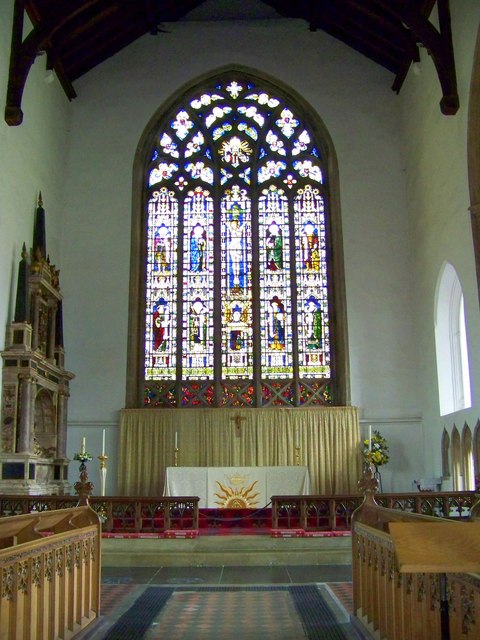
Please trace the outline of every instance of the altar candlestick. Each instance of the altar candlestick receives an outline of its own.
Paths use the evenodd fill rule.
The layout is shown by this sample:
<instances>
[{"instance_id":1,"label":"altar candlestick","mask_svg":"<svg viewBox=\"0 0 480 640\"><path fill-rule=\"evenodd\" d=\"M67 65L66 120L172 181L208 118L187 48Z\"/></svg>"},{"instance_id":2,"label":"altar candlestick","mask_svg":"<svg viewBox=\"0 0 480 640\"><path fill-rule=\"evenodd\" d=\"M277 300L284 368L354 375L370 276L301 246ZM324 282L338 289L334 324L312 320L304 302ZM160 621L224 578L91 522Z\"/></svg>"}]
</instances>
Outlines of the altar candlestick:
<instances>
[{"instance_id":1,"label":"altar candlestick","mask_svg":"<svg viewBox=\"0 0 480 640\"><path fill-rule=\"evenodd\" d=\"M103 429L102 444L102 456L106 455L105 454L105 429Z\"/></svg>"},{"instance_id":2,"label":"altar candlestick","mask_svg":"<svg viewBox=\"0 0 480 640\"><path fill-rule=\"evenodd\" d=\"M176 430L175 435L175 448L178 448L178 433Z\"/></svg>"},{"instance_id":3,"label":"altar candlestick","mask_svg":"<svg viewBox=\"0 0 480 640\"><path fill-rule=\"evenodd\" d=\"M369 425L369 450L371 453L372 449L372 427L373 426Z\"/></svg>"},{"instance_id":4,"label":"altar candlestick","mask_svg":"<svg viewBox=\"0 0 480 640\"><path fill-rule=\"evenodd\" d=\"M81 452L83 455L86 451L86 438L84 437L82 437Z\"/></svg>"}]
</instances>

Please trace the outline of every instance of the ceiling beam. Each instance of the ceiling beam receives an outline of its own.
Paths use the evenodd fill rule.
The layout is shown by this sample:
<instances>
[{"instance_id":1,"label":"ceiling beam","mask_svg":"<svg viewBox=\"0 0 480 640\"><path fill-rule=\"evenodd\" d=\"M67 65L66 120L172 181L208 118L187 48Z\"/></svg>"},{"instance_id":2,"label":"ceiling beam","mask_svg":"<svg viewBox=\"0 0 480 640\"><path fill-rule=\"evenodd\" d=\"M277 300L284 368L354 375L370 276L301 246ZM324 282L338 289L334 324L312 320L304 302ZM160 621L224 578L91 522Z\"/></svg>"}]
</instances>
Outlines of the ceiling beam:
<instances>
[{"instance_id":1,"label":"ceiling beam","mask_svg":"<svg viewBox=\"0 0 480 640\"><path fill-rule=\"evenodd\" d=\"M410 29L420 43L425 46L435 65L443 94L440 104L440 109L444 115L453 115L459 110L459 100L457 88L455 64L452 39L449 0L437 0L437 5L439 20L439 30L412 4L411 0L372 0L379 6L397 18Z\"/></svg>"},{"instance_id":2,"label":"ceiling beam","mask_svg":"<svg viewBox=\"0 0 480 640\"><path fill-rule=\"evenodd\" d=\"M47 17L43 17L40 23L33 27L29 34L22 41L24 14L28 0L15 0L9 73L5 114L5 121L11 126L19 126L23 120L23 114L21 104L26 81L30 70L37 55L42 51L47 51L52 37L61 29L80 14L102 0L84 0L80 6L77 4L68 11L61 12L52 10L52 14ZM65 83L69 82L64 78Z\"/></svg>"}]
</instances>

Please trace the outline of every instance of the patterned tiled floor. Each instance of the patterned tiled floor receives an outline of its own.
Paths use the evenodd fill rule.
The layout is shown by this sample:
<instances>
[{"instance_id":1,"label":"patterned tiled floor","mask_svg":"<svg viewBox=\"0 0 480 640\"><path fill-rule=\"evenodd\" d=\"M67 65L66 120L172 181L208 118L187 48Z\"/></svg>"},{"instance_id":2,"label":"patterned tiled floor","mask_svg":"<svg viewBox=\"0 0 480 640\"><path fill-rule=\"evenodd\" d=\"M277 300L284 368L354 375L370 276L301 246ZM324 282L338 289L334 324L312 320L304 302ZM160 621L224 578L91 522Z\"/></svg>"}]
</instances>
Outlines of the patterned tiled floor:
<instances>
[{"instance_id":1,"label":"patterned tiled floor","mask_svg":"<svg viewBox=\"0 0 480 640\"><path fill-rule=\"evenodd\" d=\"M269 640L304 638L303 628L288 592L282 591L251 592L247 591L207 592L201 590L194 592L175 592L145 637L145 640L160 640L165 638L167 628L169 640L209 640L213 638L232 638L250 640L258 637Z\"/></svg>"},{"instance_id":2,"label":"patterned tiled floor","mask_svg":"<svg viewBox=\"0 0 480 640\"><path fill-rule=\"evenodd\" d=\"M340 623L342 637L358 640L361 636L349 623L352 605L351 567L343 565L266 567L162 567L104 568L102 574L101 603L101 619L94 628L82 635L83 640L104 640L121 617L149 587L168 587L172 592L143 636L144 640L216 640L220 638L239 640L301 640L317 636L308 635L288 590L288 586L315 584L321 589L327 603Z\"/></svg>"}]
</instances>

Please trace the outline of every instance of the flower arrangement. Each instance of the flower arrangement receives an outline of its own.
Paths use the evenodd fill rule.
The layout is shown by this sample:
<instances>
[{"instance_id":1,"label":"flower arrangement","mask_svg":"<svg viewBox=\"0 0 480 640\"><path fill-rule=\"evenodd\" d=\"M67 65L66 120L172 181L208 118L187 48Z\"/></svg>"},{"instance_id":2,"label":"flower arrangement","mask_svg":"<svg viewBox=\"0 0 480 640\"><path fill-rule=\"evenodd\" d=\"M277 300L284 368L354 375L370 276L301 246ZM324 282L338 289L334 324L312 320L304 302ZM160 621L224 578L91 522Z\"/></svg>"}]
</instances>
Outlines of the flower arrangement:
<instances>
[{"instance_id":1,"label":"flower arrangement","mask_svg":"<svg viewBox=\"0 0 480 640\"><path fill-rule=\"evenodd\" d=\"M377 431L373 431L371 438L368 438L363 441L363 447L362 452L364 459L367 463L371 463L377 467L388 463L389 459L389 452L388 445L384 437Z\"/></svg>"},{"instance_id":2,"label":"flower arrangement","mask_svg":"<svg viewBox=\"0 0 480 640\"><path fill-rule=\"evenodd\" d=\"M81 462L84 463L92 460L92 455L87 452L83 451L79 453L75 453L73 459Z\"/></svg>"}]
</instances>

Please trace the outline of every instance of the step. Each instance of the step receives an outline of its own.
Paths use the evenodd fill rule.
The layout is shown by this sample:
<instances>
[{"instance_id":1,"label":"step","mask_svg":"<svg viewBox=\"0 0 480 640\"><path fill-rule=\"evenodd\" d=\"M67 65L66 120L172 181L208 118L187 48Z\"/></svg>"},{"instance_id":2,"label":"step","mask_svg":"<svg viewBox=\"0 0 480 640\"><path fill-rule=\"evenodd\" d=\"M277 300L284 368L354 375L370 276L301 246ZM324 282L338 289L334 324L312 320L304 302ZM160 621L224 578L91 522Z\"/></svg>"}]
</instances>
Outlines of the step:
<instances>
[{"instance_id":1,"label":"step","mask_svg":"<svg viewBox=\"0 0 480 640\"><path fill-rule=\"evenodd\" d=\"M351 536L297 537L274 537L267 535L232 535L228 536L199 536L195 538L173 539L151 538L108 538L102 540L102 566L234 566L238 565L257 566L344 564L351 564Z\"/></svg>"}]
</instances>

